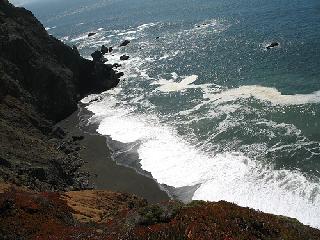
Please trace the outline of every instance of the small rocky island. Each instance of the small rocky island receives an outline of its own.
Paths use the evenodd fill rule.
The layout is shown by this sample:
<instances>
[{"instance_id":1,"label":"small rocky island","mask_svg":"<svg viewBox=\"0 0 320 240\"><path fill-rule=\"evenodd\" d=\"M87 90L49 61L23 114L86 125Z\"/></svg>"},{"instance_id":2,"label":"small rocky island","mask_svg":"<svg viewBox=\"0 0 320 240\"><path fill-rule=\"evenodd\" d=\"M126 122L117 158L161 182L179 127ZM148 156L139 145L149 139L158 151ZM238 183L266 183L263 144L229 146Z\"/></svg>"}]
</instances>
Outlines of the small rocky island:
<instances>
[{"instance_id":1,"label":"small rocky island","mask_svg":"<svg viewBox=\"0 0 320 240\"><path fill-rule=\"evenodd\" d=\"M90 175L81 169L84 162L79 151L84 136L78 135L68 137L64 129L54 126L77 110L78 101L88 94L101 92L117 86L123 74L115 69L120 66L104 64L103 54L113 50L104 46L100 51L93 54L93 61L82 58L76 48L69 47L47 33L41 23L27 9L15 7L4 0L0 0L0 239L160 239L215 239L219 240L256 239L276 239L301 240L320 239L320 231L304 225L294 219L264 213L225 202L216 202L193 201L187 204L174 200L153 204L135 195L104 190L94 190L88 179ZM127 40L122 46L129 45Z\"/></svg>"}]
</instances>

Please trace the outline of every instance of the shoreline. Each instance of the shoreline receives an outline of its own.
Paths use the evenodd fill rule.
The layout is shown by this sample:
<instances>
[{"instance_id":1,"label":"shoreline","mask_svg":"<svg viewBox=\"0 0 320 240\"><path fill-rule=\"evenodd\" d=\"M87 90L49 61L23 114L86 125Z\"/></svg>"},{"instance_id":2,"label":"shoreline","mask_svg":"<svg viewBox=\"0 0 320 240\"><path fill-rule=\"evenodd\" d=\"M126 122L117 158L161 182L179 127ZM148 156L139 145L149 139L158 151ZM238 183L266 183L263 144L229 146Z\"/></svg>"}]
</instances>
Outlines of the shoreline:
<instances>
[{"instance_id":1,"label":"shoreline","mask_svg":"<svg viewBox=\"0 0 320 240\"><path fill-rule=\"evenodd\" d=\"M102 136L95 132L97 126L91 123L88 127L84 122L91 116L90 112L80 105L79 105L77 111L56 125L62 127L66 132L68 136L84 136L84 139L80 143L81 149L79 153L85 163L83 165L80 170L90 173L89 179L89 183L95 190L103 190L107 189L111 191L131 193L144 198L149 202L152 203L160 202L170 200L170 194L166 191L151 177L140 173L132 167L122 165L113 160L112 151L108 145L106 136Z\"/></svg>"}]
</instances>

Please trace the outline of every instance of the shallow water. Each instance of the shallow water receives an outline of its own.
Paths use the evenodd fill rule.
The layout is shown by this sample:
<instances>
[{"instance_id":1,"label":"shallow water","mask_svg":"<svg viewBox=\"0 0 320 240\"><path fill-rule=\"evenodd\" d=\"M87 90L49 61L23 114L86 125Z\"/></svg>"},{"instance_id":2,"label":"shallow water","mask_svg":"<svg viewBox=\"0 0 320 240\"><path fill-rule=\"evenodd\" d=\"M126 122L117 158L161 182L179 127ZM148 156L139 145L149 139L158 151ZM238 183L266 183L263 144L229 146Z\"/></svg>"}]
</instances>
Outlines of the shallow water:
<instances>
[{"instance_id":1,"label":"shallow water","mask_svg":"<svg viewBox=\"0 0 320 240\"><path fill-rule=\"evenodd\" d=\"M90 121L99 123L98 132L119 141L133 144L134 149L138 151L142 168L150 173L159 183L175 187L199 186L192 199L225 200L264 211L294 217L304 223L320 228L320 119L320 80L320 4L317 0L299 1L223 0L211 1L207 0L173 1L135 0L131 1L113 0L103 0L77 1L73 0L66 2L56 1L26 5L29 9L33 10L50 32L68 44L77 46L83 56L90 58L90 53L102 45L117 46L124 38L132 41L125 49L116 47L113 54L106 55L110 63L119 62L119 57L126 52L131 58L123 63L121 70L125 72L125 79L118 88L100 95L100 99L89 104L87 108L95 114ZM267 51L266 46L274 41L280 42L280 46ZM98 32L93 37L87 38L88 32ZM96 97L91 95L85 102Z\"/></svg>"}]
</instances>

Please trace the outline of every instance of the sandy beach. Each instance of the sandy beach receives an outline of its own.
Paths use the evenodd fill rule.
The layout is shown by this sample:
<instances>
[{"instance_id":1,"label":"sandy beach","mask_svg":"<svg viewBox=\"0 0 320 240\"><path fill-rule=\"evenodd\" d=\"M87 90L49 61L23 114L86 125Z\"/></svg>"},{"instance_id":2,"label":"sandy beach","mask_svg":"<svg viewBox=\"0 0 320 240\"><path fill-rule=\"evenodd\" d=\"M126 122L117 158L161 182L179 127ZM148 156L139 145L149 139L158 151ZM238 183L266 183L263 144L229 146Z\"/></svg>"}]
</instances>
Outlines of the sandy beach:
<instances>
[{"instance_id":1,"label":"sandy beach","mask_svg":"<svg viewBox=\"0 0 320 240\"><path fill-rule=\"evenodd\" d=\"M164 201L169 199L168 195L165 191L161 190L159 185L152 178L139 174L132 168L118 165L112 158L112 153L106 143L106 137L98 134L95 131L96 126L92 125L88 126L82 126L85 124L80 124L82 120L90 118L90 112L85 109L80 107L76 112L66 119L56 125L63 127L70 136L78 135L85 137L81 142L81 148L80 153L85 163L82 169L90 173L90 180L95 189L102 190L108 190L120 192L125 192L135 194L144 198L151 202L155 202Z\"/></svg>"}]
</instances>

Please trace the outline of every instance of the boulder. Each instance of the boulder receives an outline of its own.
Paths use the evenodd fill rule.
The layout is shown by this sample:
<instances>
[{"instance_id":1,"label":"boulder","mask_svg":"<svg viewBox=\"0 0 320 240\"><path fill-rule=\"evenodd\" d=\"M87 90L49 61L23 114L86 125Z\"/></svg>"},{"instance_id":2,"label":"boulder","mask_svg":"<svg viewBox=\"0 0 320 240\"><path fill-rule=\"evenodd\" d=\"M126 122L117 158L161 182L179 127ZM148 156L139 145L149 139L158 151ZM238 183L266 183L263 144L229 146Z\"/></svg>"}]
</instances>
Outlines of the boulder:
<instances>
[{"instance_id":1,"label":"boulder","mask_svg":"<svg viewBox=\"0 0 320 240\"><path fill-rule=\"evenodd\" d=\"M78 50L77 46L73 45L72 48L72 49L74 52L75 53L79 56L80 56L80 54Z\"/></svg>"},{"instance_id":2,"label":"boulder","mask_svg":"<svg viewBox=\"0 0 320 240\"><path fill-rule=\"evenodd\" d=\"M121 64L115 63L112 65L112 68L117 68L121 67Z\"/></svg>"},{"instance_id":3,"label":"boulder","mask_svg":"<svg viewBox=\"0 0 320 240\"><path fill-rule=\"evenodd\" d=\"M120 60L125 61L123 60L128 60L129 58L130 57L126 55L122 55L120 58Z\"/></svg>"},{"instance_id":4,"label":"boulder","mask_svg":"<svg viewBox=\"0 0 320 240\"><path fill-rule=\"evenodd\" d=\"M117 76L120 77L124 76L124 73L123 72L119 72L118 71Z\"/></svg>"},{"instance_id":5,"label":"boulder","mask_svg":"<svg viewBox=\"0 0 320 240\"><path fill-rule=\"evenodd\" d=\"M101 53L104 54L108 53L109 51L109 49L104 45L102 45L101 49Z\"/></svg>"},{"instance_id":6,"label":"boulder","mask_svg":"<svg viewBox=\"0 0 320 240\"><path fill-rule=\"evenodd\" d=\"M111 47L109 47L108 51L111 53L113 50L113 48Z\"/></svg>"},{"instance_id":7,"label":"boulder","mask_svg":"<svg viewBox=\"0 0 320 240\"><path fill-rule=\"evenodd\" d=\"M265 48L269 49L279 46L279 43L277 42L273 42Z\"/></svg>"},{"instance_id":8,"label":"boulder","mask_svg":"<svg viewBox=\"0 0 320 240\"><path fill-rule=\"evenodd\" d=\"M103 57L103 53L101 51L97 50L91 54L92 58L93 58L93 62L102 62Z\"/></svg>"},{"instance_id":9,"label":"boulder","mask_svg":"<svg viewBox=\"0 0 320 240\"><path fill-rule=\"evenodd\" d=\"M89 34L88 32L88 37L90 37L96 35L96 33L94 32L90 32Z\"/></svg>"},{"instance_id":10,"label":"boulder","mask_svg":"<svg viewBox=\"0 0 320 240\"><path fill-rule=\"evenodd\" d=\"M120 45L120 47L126 46L131 42L128 40L124 40Z\"/></svg>"}]
</instances>

